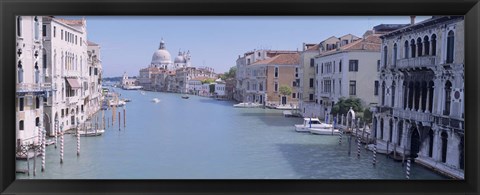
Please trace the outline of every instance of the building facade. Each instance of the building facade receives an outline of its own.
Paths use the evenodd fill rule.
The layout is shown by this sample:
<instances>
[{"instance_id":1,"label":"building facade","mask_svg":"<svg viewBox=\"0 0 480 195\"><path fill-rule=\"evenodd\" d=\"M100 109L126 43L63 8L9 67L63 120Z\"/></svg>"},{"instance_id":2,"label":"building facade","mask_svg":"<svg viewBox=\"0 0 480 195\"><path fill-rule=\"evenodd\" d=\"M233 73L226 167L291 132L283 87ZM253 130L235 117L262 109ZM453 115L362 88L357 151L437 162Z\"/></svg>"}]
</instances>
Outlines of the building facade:
<instances>
[{"instance_id":1,"label":"building facade","mask_svg":"<svg viewBox=\"0 0 480 195\"><path fill-rule=\"evenodd\" d=\"M396 147L399 153L404 151L417 162L462 179L464 172L464 46L464 20L463 16L432 17L432 18L389 33L382 36L381 67L379 78L381 89L378 100L379 104L374 115L373 123L376 132L377 144L384 147L388 144L392 148Z\"/></svg>"},{"instance_id":2,"label":"building facade","mask_svg":"<svg viewBox=\"0 0 480 195\"><path fill-rule=\"evenodd\" d=\"M247 76L244 80L246 87L245 94L246 102L254 102L270 106L289 105L298 105L298 92L296 87L298 79L300 79L298 71L299 67L299 56L298 52L293 54L280 54L270 58L252 63L248 68L248 72ZM281 94L279 89L283 86L290 88L292 93L289 95Z\"/></svg>"},{"instance_id":3,"label":"building facade","mask_svg":"<svg viewBox=\"0 0 480 195\"><path fill-rule=\"evenodd\" d=\"M247 92L248 85L246 80L251 76L252 72L250 65L261 60L268 59L280 54L295 54L299 51L293 51L271 50L255 50L248 52L244 53L243 56L239 55L236 61L236 66L237 70L235 75L236 81L234 99L237 101L243 102L252 101L251 99L248 99Z\"/></svg>"},{"instance_id":4,"label":"building facade","mask_svg":"<svg viewBox=\"0 0 480 195\"><path fill-rule=\"evenodd\" d=\"M52 87L46 82L47 72L45 52L43 47L42 40L45 35L45 28L43 24L43 18L40 16L17 16L16 19L16 67L17 72L16 77L16 99L15 103L16 107L16 137L17 149L22 145L39 144L39 133L45 130L45 126L49 119L44 114L44 107L45 101L51 93Z\"/></svg>"},{"instance_id":5,"label":"building facade","mask_svg":"<svg viewBox=\"0 0 480 195\"><path fill-rule=\"evenodd\" d=\"M87 56L88 76L87 74L88 82L83 85L88 91L84 100L86 105L87 118L91 118L93 114L95 114L101 107L103 99L102 88L102 75L103 71L101 62L100 49L100 45L91 41L87 41L88 46L87 47Z\"/></svg>"},{"instance_id":6,"label":"building facade","mask_svg":"<svg viewBox=\"0 0 480 195\"><path fill-rule=\"evenodd\" d=\"M313 60L316 66L315 70L317 81L317 101L320 108L318 113L313 114L322 118L327 114L330 114L334 104L341 98L360 98L364 106L377 103L377 99L374 94L374 83L377 72L376 68L377 64L380 59L380 45L381 41L378 34L370 34L362 38L358 38L352 35L348 35L338 39L336 46L328 51L322 52Z\"/></svg>"}]
</instances>

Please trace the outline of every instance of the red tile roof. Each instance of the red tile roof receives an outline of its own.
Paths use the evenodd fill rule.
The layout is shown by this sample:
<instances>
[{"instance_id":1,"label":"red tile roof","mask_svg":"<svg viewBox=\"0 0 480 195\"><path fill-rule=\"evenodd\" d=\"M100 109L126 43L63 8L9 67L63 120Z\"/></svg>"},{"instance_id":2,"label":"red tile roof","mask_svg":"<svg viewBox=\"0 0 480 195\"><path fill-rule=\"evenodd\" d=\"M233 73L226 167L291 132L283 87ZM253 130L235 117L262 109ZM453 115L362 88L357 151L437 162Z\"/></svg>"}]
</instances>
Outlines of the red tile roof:
<instances>
[{"instance_id":1,"label":"red tile roof","mask_svg":"<svg viewBox=\"0 0 480 195\"><path fill-rule=\"evenodd\" d=\"M250 65L266 65L264 64L271 65L298 65L299 63L299 56L301 56L297 53L293 54L280 54L265 60L258 61Z\"/></svg>"},{"instance_id":2,"label":"red tile roof","mask_svg":"<svg viewBox=\"0 0 480 195\"><path fill-rule=\"evenodd\" d=\"M380 34L372 34L363 39L359 39L355 41L341 47L335 50L328 51L321 54L319 56L329 55L340 52L345 51L366 51L379 52L380 50L381 43Z\"/></svg>"}]
</instances>

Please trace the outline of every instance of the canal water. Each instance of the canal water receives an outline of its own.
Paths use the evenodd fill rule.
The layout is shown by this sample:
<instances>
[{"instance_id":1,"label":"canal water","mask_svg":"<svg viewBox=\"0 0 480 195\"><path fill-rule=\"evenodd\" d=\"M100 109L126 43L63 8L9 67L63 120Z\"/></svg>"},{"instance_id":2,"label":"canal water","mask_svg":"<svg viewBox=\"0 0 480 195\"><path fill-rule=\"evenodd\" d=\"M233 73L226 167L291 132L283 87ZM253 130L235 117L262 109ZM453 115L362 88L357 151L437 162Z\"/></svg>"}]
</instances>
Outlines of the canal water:
<instances>
[{"instance_id":1,"label":"canal water","mask_svg":"<svg viewBox=\"0 0 480 195\"><path fill-rule=\"evenodd\" d=\"M339 136L325 136L294 132L294 124L302 124L302 118L285 118L279 110L255 108L233 108L233 102L216 100L204 97L192 96L188 99L182 99L180 94L153 92L145 92L144 96L138 91L129 91L115 89L122 97L133 100L126 105L126 129L123 124L123 108L116 109L122 113L122 120L119 131L118 119L100 137L81 137L81 155L76 157L76 138L72 135L65 135L64 163L60 164L60 147L46 146L46 172L41 172L41 158L37 158L37 175L16 174L18 179L194 179L405 179L405 169L400 162L395 162L382 155L378 155L376 168L372 166L372 153L362 148L360 160L356 155L356 145L352 144L352 154L348 157L348 145L344 136L343 145L339 145ZM448 179L413 163L411 170L410 179ZM25 169L27 165L26 161L17 161L17 168ZM106 110L105 117L111 120L112 110ZM159 103L151 102L153 98L161 99ZM34 164L30 159L30 167Z\"/></svg>"}]
</instances>

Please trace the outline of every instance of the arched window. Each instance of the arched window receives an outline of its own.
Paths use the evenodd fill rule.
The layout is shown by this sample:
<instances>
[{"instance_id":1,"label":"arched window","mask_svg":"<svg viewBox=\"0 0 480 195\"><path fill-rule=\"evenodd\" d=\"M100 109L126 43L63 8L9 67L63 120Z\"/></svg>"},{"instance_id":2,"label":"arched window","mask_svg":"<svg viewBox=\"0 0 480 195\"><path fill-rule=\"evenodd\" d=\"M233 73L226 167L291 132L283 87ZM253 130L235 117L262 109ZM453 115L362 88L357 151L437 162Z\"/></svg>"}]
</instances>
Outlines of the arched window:
<instances>
[{"instance_id":1,"label":"arched window","mask_svg":"<svg viewBox=\"0 0 480 195\"><path fill-rule=\"evenodd\" d=\"M23 83L23 69L21 60L18 61L17 69L18 79L18 83Z\"/></svg>"},{"instance_id":2,"label":"arched window","mask_svg":"<svg viewBox=\"0 0 480 195\"><path fill-rule=\"evenodd\" d=\"M441 134L442 144L441 160L444 164L446 162L447 152L448 138L448 134L446 132L442 132Z\"/></svg>"},{"instance_id":3,"label":"arched window","mask_svg":"<svg viewBox=\"0 0 480 195\"><path fill-rule=\"evenodd\" d=\"M385 87L385 82L383 82L382 85L382 105L385 105L385 96L386 90L385 92L386 85Z\"/></svg>"},{"instance_id":4,"label":"arched window","mask_svg":"<svg viewBox=\"0 0 480 195\"><path fill-rule=\"evenodd\" d=\"M22 16L18 16L17 19L17 36L20 37L22 36Z\"/></svg>"},{"instance_id":5,"label":"arched window","mask_svg":"<svg viewBox=\"0 0 480 195\"><path fill-rule=\"evenodd\" d=\"M34 39L37 40L39 39L39 29L40 31L39 26L39 22L37 16L35 16L34 19Z\"/></svg>"},{"instance_id":6,"label":"arched window","mask_svg":"<svg viewBox=\"0 0 480 195\"><path fill-rule=\"evenodd\" d=\"M24 122L25 121L21 120L19 122L19 130L24 130Z\"/></svg>"},{"instance_id":7,"label":"arched window","mask_svg":"<svg viewBox=\"0 0 480 195\"><path fill-rule=\"evenodd\" d=\"M397 45L395 42L393 52L393 66L395 67L396 66L397 56Z\"/></svg>"},{"instance_id":8,"label":"arched window","mask_svg":"<svg viewBox=\"0 0 480 195\"><path fill-rule=\"evenodd\" d=\"M404 48L404 58L408 58L409 54L409 45L408 41L405 41Z\"/></svg>"},{"instance_id":9,"label":"arched window","mask_svg":"<svg viewBox=\"0 0 480 195\"><path fill-rule=\"evenodd\" d=\"M445 85L445 94L444 113L442 114L446 115L450 115L451 96L452 85L450 81L447 81Z\"/></svg>"},{"instance_id":10,"label":"arched window","mask_svg":"<svg viewBox=\"0 0 480 195\"><path fill-rule=\"evenodd\" d=\"M34 72L35 76L35 83L37 83L38 85L39 81L39 71L38 64L39 63L35 62L34 70L35 68Z\"/></svg>"},{"instance_id":11,"label":"arched window","mask_svg":"<svg viewBox=\"0 0 480 195\"><path fill-rule=\"evenodd\" d=\"M454 53L454 33L453 31L449 31L447 38L447 54L446 63L453 63Z\"/></svg>"},{"instance_id":12,"label":"arched window","mask_svg":"<svg viewBox=\"0 0 480 195\"><path fill-rule=\"evenodd\" d=\"M421 38L419 38L417 39L417 43L418 55L419 57L422 56L422 50L423 52L422 46L422 42Z\"/></svg>"},{"instance_id":13,"label":"arched window","mask_svg":"<svg viewBox=\"0 0 480 195\"><path fill-rule=\"evenodd\" d=\"M428 36L425 36L424 39L424 53L425 55L429 55L430 54L429 50L430 48L429 44L429 40Z\"/></svg>"},{"instance_id":14,"label":"arched window","mask_svg":"<svg viewBox=\"0 0 480 195\"><path fill-rule=\"evenodd\" d=\"M35 124L37 127L40 126L40 121L39 117L36 117L35 122Z\"/></svg>"},{"instance_id":15,"label":"arched window","mask_svg":"<svg viewBox=\"0 0 480 195\"><path fill-rule=\"evenodd\" d=\"M436 54L436 36L434 33L431 37L431 47L432 45L431 50L432 56L435 56Z\"/></svg>"},{"instance_id":16,"label":"arched window","mask_svg":"<svg viewBox=\"0 0 480 195\"><path fill-rule=\"evenodd\" d=\"M395 107L395 95L396 85L395 81L393 81L392 85L391 94L392 92L391 99L391 103L392 107Z\"/></svg>"},{"instance_id":17,"label":"arched window","mask_svg":"<svg viewBox=\"0 0 480 195\"><path fill-rule=\"evenodd\" d=\"M416 55L416 52L415 41L413 38L411 41L411 46L410 44L411 48L411 56L413 59Z\"/></svg>"},{"instance_id":18,"label":"arched window","mask_svg":"<svg viewBox=\"0 0 480 195\"><path fill-rule=\"evenodd\" d=\"M387 46L384 46L384 52L383 50L384 54L383 56L384 60L384 66L386 69L387 63L387 58L388 50Z\"/></svg>"}]
</instances>

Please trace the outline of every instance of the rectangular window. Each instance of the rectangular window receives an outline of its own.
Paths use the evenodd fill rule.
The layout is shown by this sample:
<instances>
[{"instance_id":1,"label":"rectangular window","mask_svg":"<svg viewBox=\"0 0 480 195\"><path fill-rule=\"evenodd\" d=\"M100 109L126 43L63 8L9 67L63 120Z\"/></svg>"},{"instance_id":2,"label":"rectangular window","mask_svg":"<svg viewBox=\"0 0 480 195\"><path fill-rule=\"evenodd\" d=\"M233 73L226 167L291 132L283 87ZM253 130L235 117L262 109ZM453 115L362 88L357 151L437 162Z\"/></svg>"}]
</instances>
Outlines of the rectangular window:
<instances>
[{"instance_id":1,"label":"rectangular window","mask_svg":"<svg viewBox=\"0 0 480 195\"><path fill-rule=\"evenodd\" d=\"M278 78L278 67L275 67L274 72L275 79L276 78Z\"/></svg>"},{"instance_id":2,"label":"rectangular window","mask_svg":"<svg viewBox=\"0 0 480 195\"><path fill-rule=\"evenodd\" d=\"M312 88L314 87L314 79L312 78L310 78L309 83L309 87Z\"/></svg>"},{"instance_id":3,"label":"rectangular window","mask_svg":"<svg viewBox=\"0 0 480 195\"><path fill-rule=\"evenodd\" d=\"M43 25L42 28L42 35L45 37L47 33L47 30L46 25Z\"/></svg>"},{"instance_id":4,"label":"rectangular window","mask_svg":"<svg viewBox=\"0 0 480 195\"><path fill-rule=\"evenodd\" d=\"M316 74L318 74L318 65L316 65Z\"/></svg>"},{"instance_id":5,"label":"rectangular window","mask_svg":"<svg viewBox=\"0 0 480 195\"><path fill-rule=\"evenodd\" d=\"M314 59L312 57L310 60L310 67L314 67Z\"/></svg>"},{"instance_id":6,"label":"rectangular window","mask_svg":"<svg viewBox=\"0 0 480 195\"><path fill-rule=\"evenodd\" d=\"M342 88L341 79L339 79L339 95L342 95Z\"/></svg>"},{"instance_id":7,"label":"rectangular window","mask_svg":"<svg viewBox=\"0 0 480 195\"><path fill-rule=\"evenodd\" d=\"M350 82L349 95L356 95L356 81L352 81L352 79Z\"/></svg>"},{"instance_id":8,"label":"rectangular window","mask_svg":"<svg viewBox=\"0 0 480 195\"><path fill-rule=\"evenodd\" d=\"M349 63L349 71L352 72L358 72L358 60L350 60Z\"/></svg>"},{"instance_id":9,"label":"rectangular window","mask_svg":"<svg viewBox=\"0 0 480 195\"><path fill-rule=\"evenodd\" d=\"M294 98L296 98L296 93L292 93L292 98L296 99Z\"/></svg>"},{"instance_id":10,"label":"rectangular window","mask_svg":"<svg viewBox=\"0 0 480 195\"><path fill-rule=\"evenodd\" d=\"M294 87L296 87L296 82L294 80L292 83L293 88Z\"/></svg>"},{"instance_id":11,"label":"rectangular window","mask_svg":"<svg viewBox=\"0 0 480 195\"><path fill-rule=\"evenodd\" d=\"M61 30L61 40L63 40L63 30Z\"/></svg>"},{"instance_id":12,"label":"rectangular window","mask_svg":"<svg viewBox=\"0 0 480 195\"><path fill-rule=\"evenodd\" d=\"M309 94L309 101L313 101L314 97L314 94Z\"/></svg>"},{"instance_id":13,"label":"rectangular window","mask_svg":"<svg viewBox=\"0 0 480 195\"><path fill-rule=\"evenodd\" d=\"M94 70L94 75L98 75L98 69L96 67Z\"/></svg>"},{"instance_id":14,"label":"rectangular window","mask_svg":"<svg viewBox=\"0 0 480 195\"><path fill-rule=\"evenodd\" d=\"M321 69L321 74L323 74L323 69L324 67L322 62Z\"/></svg>"},{"instance_id":15,"label":"rectangular window","mask_svg":"<svg viewBox=\"0 0 480 195\"><path fill-rule=\"evenodd\" d=\"M56 37L56 27L54 25L53 30L53 37Z\"/></svg>"},{"instance_id":16,"label":"rectangular window","mask_svg":"<svg viewBox=\"0 0 480 195\"><path fill-rule=\"evenodd\" d=\"M19 111L24 111L24 98L19 98Z\"/></svg>"},{"instance_id":17,"label":"rectangular window","mask_svg":"<svg viewBox=\"0 0 480 195\"><path fill-rule=\"evenodd\" d=\"M274 87L274 91L277 92L278 92L278 84L279 83L275 82Z\"/></svg>"},{"instance_id":18,"label":"rectangular window","mask_svg":"<svg viewBox=\"0 0 480 195\"><path fill-rule=\"evenodd\" d=\"M80 37L80 46L82 46L82 37Z\"/></svg>"},{"instance_id":19,"label":"rectangular window","mask_svg":"<svg viewBox=\"0 0 480 195\"><path fill-rule=\"evenodd\" d=\"M340 59L339 66L339 72L342 72L342 61Z\"/></svg>"},{"instance_id":20,"label":"rectangular window","mask_svg":"<svg viewBox=\"0 0 480 195\"><path fill-rule=\"evenodd\" d=\"M75 35L75 44L79 43L77 41L77 35Z\"/></svg>"},{"instance_id":21,"label":"rectangular window","mask_svg":"<svg viewBox=\"0 0 480 195\"><path fill-rule=\"evenodd\" d=\"M374 84L374 95L378 96L376 95L378 95L379 85L379 81L375 81Z\"/></svg>"},{"instance_id":22,"label":"rectangular window","mask_svg":"<svg viewBox=\"0 0 480 195\"><path fill-rule=\"evenodd\" d=\"M380 70L380 60L377 60L377 72L381 71Z\"/></svg>"}]
</instances>

